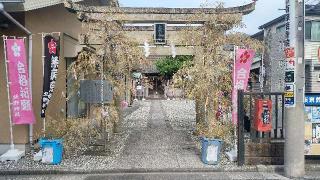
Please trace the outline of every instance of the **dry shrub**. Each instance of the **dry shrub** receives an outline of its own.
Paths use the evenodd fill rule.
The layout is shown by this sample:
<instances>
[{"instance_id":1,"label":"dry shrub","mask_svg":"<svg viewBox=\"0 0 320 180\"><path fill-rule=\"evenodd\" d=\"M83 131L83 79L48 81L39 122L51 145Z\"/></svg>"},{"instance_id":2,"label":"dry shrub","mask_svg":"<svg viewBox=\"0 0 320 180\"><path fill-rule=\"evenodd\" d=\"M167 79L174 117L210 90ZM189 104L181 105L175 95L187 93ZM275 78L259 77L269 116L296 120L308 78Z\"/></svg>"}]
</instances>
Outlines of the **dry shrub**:
<instances>
[{"instance_id":1,"label":"dry shrub","mask_svg":"<svg viewBox=\"0 0 320 180\"><path fill-rule=\"evenodd\" d=\"M115 130L115 126L120 120L120 113L116 104L112 104L112 105L105 107L105 111L104 109L98 106L91 106L92 113L89 117L93 118L75 118L59 119L53 118L48 116L46 124L46 138L63 138L64 153L65 157L76 156L81 154L88 150L89 150L89 143L96 143L97 140L104 138L103 132L103 128L105 128L105 131L112 134ZM102 115L104 111L109 112L104 116Z\"/></svg>"},{"instance_id":2,"label":"dry shrub","mask_svg":"<svg viewBox=\"0 0 320 180\"><path fill-rule=\"evenodd\" d=\"M229 121L217 121L213 124L209 125L201 123L197 124L197 134L199 134L199 136L210 138L223 140L223 143L225 148L229 148L233 146L234 144L234 138L235 138L234 134L235 126Z\"/></svg>"},{"instance_id":3,"label":"dry shrub","mask_svg":"<svg viewBox=\"0 0 320 180\"><path fill-rule=\"evenodd\" d=\"M67 157L76 156L81 154L87 150L89 146L90 137L96 138L100 135L98 131L100 123L98 120L82 118L71 118L63 120L59 119L51 119L51 118L47 120L46 138L63 138L64 156Z\"/></svg>"},{"instance_id":4,"label":"dry shrub","mask_svg":"<svg viewBox=\"0 0 320 180\"><path fill-rule=\"evenodd\" d=\"M197 130L196 134L210 138L215 138L220 139L227 143L231 142L234 137L234 133L231 118L227 115L231 113L232 101L232 71L234 52L224 48L225 45L232 45L242 48L259 50L263 49L261 42L253 39L247 35L241 33L233 32L238 28L243 26L242 19L242 14L231 14L221 13L203 17L204 12L195 14L190 18L190 23L195 19L204 19L203 26L196 27L188 24L183 33L182 40L186 45L194 47L193 58L191 65L182 67L173 77L174 82L177 87L183 87L188 98L195 99L196 105L196 112ZM223 8L223 4L219 3L213 7L218 11Z\"/></svg>"}]
</instances>

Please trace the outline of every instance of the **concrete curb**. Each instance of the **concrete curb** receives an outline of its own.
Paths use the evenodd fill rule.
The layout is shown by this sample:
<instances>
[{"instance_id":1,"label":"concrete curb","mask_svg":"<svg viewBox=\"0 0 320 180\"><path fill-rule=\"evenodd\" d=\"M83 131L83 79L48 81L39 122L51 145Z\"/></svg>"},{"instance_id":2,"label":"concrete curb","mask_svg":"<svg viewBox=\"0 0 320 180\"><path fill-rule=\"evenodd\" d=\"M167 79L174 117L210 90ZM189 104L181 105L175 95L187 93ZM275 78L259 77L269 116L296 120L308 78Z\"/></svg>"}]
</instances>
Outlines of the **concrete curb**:
<instances>
[{"instance_id":1,"label":"concrete curb","mask_svg":"<svg viewBox=\"0 0 320 180\"><path fill-rule=\"evenodd\" d=\"M257 171L260 172L283 172L284 170L284 165L257 165L256 168L257 166ZM311 171L309 172L316 171L320 171L320 164L306 164L305 167L305 171Z\"/></svg>"},{"instance_id":2,"label":"concrete curb","mask_svg":"<svg viewBox=\"0 0 320 180\"><path fill-rule=\"evenodd\" d=\"M270 173L279 172L284 172L284 166L282 165L273 166L257 165L258 166L235 167L230 168L224 167L201 168L181 168L159 169L148 169L144 168L134 169L121 169L99 170L86 170L78 169L80 170L74 169L60 169L44 170L40 169L28 170L30 169L22 170L0 170L0 175L44 175L51 174L53 175L58 174L62 175L75 174L108 174L131 173L166 173L170 172L171 173L194 172L266 172ZM320 171L320 165L306 165L306 171Z\"/></svg>"},{"instance_id":3,"label":"concrete curb","mask_svg":"<svg viewBox=\"0 0 320 180\"><path fill-rule=\"evenodd\" d=\"M113 173L111 174L126 173L166 173L170 172L171 173L192 172L255 172L258 170L257 169L253 167L254 168L250 168L240 169L241 168L231 169L227 170L222 168L201 168L197 169L191 168L163 169L143 169L145 168L137 169L123 169L101 170L85 170L65 169L43 170L37 169L39 170L2 170L0 171L0 175L33 175L54 174L106 174Z\"/></svg>"}]
</instances>

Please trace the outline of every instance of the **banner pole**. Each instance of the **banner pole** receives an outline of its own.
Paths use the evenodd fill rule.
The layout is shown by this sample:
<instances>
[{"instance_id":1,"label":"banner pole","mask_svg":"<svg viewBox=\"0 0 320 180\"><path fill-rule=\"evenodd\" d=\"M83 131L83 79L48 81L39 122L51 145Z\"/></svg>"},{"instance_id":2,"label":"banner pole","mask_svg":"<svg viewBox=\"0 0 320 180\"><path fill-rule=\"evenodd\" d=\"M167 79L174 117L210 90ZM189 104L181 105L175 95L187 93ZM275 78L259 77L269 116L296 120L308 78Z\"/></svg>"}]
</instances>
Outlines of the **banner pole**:
<instances>
[{"instance_id":1,"label":"banner pole","mask_svg":"<svg viewBox=\"0 0 320 180\"><path fill-rule=\"evenodd\" d=\"M236 79L235 74L235 72L236 68L235 70L236 62L236 56L237 46L234 46L233 66L233 89L235 86L235 77ZM235 139L234 143L235 143L234 145L236 153L238 151L237 144L237 124L234 124L234 135Z\"/></svg>"},{"instance_id":2,"label":"banner pole","mask_svg":"<svg viewBox=\"0 0 320 180\"><path fill-rule=\"evenodd\" d=\"M101 124L102 132L103 136L102 134L104 145L104 149L105 151L107 147L106 140L106 129L105 124L106 124L104 115L106 114L105 110L104 101L104 59L105 57L102 58L101 67L101 90L100 94L101 102Z\"/></svg>"},{"instance_id":3,"label":"banner pole","mask_svg":"<svg viewBox=\"0 0 320 180\"><path fill-rule=\"evenodd\" d=\"M42 45L42 51L41 49L42 57L42 74L43 76L41 77L44 77L44 63L45 59L44 50L44 38L45 34L43 33L41 33L42 43L41 41ZM46 130L45 126L46 128L45 122L46 124L45 118L42 118L43 128L43 137L47 136L46 135Z\"/></svg>"},{"instance_id":4,"label":"banner pole","mask_svg":"<svg viewBox=\"0 0 320 180\"><path fill-rule=\"evenodd\" d=\"M47 119L43 118L43 137L46 137L46 120Z\"/></svg>"},{"instance_id":5,"label":"banner pole","mask_svg":"<svg viewBox=\"0 0 320 180\"><path fill-rule=\"evenodd\" d=\"M9 82L10 84L8 77L8 65L7 63L9 62L7 58L6 47L6 43L5 43L7 39L7 37L5 36L3 36L4 49L5 61L6 78L7 86L8 105L9 114L9 118L10 134L10 149L13 150L14 150L14 146L13 133L13 127L11 113L11 108L10 93Z\"/></svg>"},{"instance_id":6,"label":"banner pole","mask_svg":"<svg viewBox=\"0 0 320 180\"><path fill-rule=\"evenodd\" d=\"M261 61L260 68L260 79L261 77L260 82L260 91L263 92L264 86L264 50L261 56L261 60L260 63Z\"/></svg>"},{"instance_id":7,"label":"banner pole","mask_svg":"<svg viewBox=\"0 0 320 180\"><path fill-rule=\"evenodd\" d=\"M32 92L32 84L33 86L32 81L32 34L30 34L28 38L28 63L29 79L30 91L31 101L32 99L31 104L32 104L33 100L32 100L33 95L32 94L33 90ZM32 155L34 152L33 135L33 124L29 124L29 137L30 149Z\"/></svg>"}]
</instances>

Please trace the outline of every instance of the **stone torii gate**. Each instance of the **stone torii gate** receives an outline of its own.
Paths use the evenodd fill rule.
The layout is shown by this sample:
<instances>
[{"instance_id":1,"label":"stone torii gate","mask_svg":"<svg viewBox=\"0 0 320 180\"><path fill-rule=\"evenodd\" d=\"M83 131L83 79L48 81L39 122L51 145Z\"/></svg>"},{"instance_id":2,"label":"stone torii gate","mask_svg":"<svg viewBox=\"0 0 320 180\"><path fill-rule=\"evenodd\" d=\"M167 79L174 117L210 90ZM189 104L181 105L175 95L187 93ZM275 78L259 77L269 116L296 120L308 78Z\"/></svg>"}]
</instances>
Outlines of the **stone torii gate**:
<instances>
[{"instance_id":1,"label":"stone torii gate","mask_svg":"<svg viewBox=\"0 0 320 180\"><path fill-rule=\"evenodd\" d=\"M182 36L178 33L184 28L180 26L192 23L197 24L202 24L205 22L206 18L215 14L233 14L246 15L255 10L255 0L253 2L242 6L218 9L214 8L143 8L121 7L114 7L119 3L110 3L116 5L114 6L88 6L67 2L65 3L65 7L72 13L76 13L79 20L83 23L92 23L107 19L114 20L119 20L129 24L124 30L127 31L128 37L134 38L139 44L143 45L146 40L153 45L154 31L153 23L165 23L167 26L166 40L168 40L166 44L157 45L156 50L151 50L151 55L155 55L159 56L164 55L171 55L164 50L164 46L168 45L168 42L174 42L177 47L177 55L181 55L190 54L190 49L189 52L184 48L179 39ZM92 40L88 37L84 38L81 34L80 43L83 44L92 44L96 45L101 43ZM194 14L203 13L196 19L193 18ZM85 38L88 42L83 42ZM124 13L124 17L120 15ZM191 17L193 22L190 22Z\"/></svg>"},{"instance_id":2,"label":"stone torii gate","mask_svg":"<svg viewBox=\"0 0 320 180\"><path fill-rule=\"evenodd\" d=\"M173 43L175 47L175 55L192 55L196 49L192 46L185 46L182 41L183 37L182 31L186 28L185 24L191 24L200 25L204 23L207 18L215 14L231 14L246 15L255 10L255 0L251 3L241 6L216 9L218 8L143 8L119 7L119 3L116 1L110 1L110 6L99 7L97 6L88 6L67 2L66 1L65 6L71 13L76 13L79 20L83 23L96 23L103 20L118 20L126 23L124 29L125 33L134 40L139 43L141 47L142 47L146 41L150 46L150 56L146 59L152 61L151 66L145 67L143 71L144 75L156 74L158 73L155 67L154 62L162 57L168 56L172 55L172 50L170 47ZM165 42L160 44L155 43L155 23L162 23L166 25ZM85 45L98 45L102 43L86 34L80 34L80 44ZM195 14L201 14L195 19L193 18ZM193 22L189 22L191 18Z\"/></svg>"}]
</instances>

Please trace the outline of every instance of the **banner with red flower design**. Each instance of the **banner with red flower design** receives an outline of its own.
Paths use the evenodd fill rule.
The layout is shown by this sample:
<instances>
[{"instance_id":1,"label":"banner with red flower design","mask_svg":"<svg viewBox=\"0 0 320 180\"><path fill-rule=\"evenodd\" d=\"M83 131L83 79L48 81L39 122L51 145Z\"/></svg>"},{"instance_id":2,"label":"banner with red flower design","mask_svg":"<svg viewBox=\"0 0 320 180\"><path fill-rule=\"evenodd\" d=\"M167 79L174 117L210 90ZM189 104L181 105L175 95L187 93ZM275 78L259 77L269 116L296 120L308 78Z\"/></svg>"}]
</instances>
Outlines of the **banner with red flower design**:
<instances>
[{"instance_id":1,"label":"banner with red flower design","mask_svg":"<svg viewBox=\"0 0 320 180\"><path fill-rule=\"evenodd\" d=\"M53 94L57 77L58 72L59 60L59 39L55 39L54 37L50 35L46 35L44 38L44 52L45 58L44 56L43 77L43 92L41 102L41 117L44 118L45 116L46 109Z\"/></svg>"},{"instance_id":2,"label":"banner with red flower design","mask_svg":"<svg viewBox=\"0 0 320 180\"><path fill-rule=\"evenodd\" d=\"M5 49L8 63L8 75L7 73L9 83L10 107L11 112L11 116L13 124L33 124L35 121L35 117L33 111L31 93L30 89L29 74L27 65L26 58L25 44L23 39L4 39L6 47Z\"/></svg>"},{"instance_id":3,"label":"banner with red flower design","mask_svg":"<svg viewBox=\"0 0 320 180\"><path fill-rule=\"evenodd\" d=\"M232 111L232 120L234 124L238 123L237 117L238 119L238 108L237 104L238 90L246 90L248 85L248 80L250 75L250 71L254 56L255 56L255 51L251 49L238 49L236 52L235 62L234 64L233 81L232 102L233 106Z\"/></svg>"}]
</instances>

